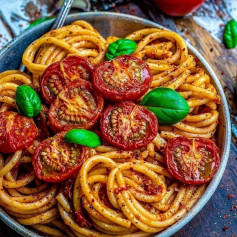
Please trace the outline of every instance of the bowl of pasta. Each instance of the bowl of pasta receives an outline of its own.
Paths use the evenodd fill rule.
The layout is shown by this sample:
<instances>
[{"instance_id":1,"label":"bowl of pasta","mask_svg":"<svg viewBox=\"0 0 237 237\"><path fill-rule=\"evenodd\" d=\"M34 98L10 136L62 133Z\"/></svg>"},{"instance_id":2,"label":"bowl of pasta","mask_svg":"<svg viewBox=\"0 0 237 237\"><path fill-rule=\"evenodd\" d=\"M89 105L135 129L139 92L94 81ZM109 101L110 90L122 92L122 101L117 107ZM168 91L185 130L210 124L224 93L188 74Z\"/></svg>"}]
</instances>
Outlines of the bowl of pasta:
<instances>
[{"instance_id":1,"label":"bowl of pasta","mask_svg":"<svg viewBox=\"0 0 237 237\"><path fill-rule=\"evenodd\" d=\"M225 96L220 83L214 72L204 58L179 35L153 22L129 15L103 12L93 12L69 15L64 27L49 32L53 19L26 31L11 42L0 51L0 219L23 236L155 236L164 237L171 236L191 220L204 206L216 190L225 169L228 159L231 139L229 111ZM26 67L25 73L18 70L21 61Z\"/></svg>"}]
</instances>

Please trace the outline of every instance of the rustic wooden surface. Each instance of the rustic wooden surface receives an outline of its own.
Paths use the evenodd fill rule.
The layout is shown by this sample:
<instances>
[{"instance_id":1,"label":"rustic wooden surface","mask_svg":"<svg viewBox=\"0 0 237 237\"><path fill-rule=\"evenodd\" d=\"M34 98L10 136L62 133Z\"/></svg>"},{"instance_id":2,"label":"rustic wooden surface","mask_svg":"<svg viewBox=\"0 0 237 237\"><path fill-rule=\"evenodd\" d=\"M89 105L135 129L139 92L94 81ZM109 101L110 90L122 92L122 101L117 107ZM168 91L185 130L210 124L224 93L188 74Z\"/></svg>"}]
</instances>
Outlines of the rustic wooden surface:
<instances>
[{"instance_id":1,"label":"rustic wooden surface","mask_svg":"<svg viewBox=\"0 0 237 237\"><path fill-rule=\"evenodd\" d=\"M199 50L199 51L210 64L214 70L221 82L225 91L233 118L236 116L236 108L233 101L234 89L236 84L235 79L237 72L237 50L228 50L220 43L213 39L209 33L201 27L197 25L191 16L183 18L172 18L164 15L149 1L134 1L136 0L123 3L109 10L135 15L152 20L168 28L177 32L187 39L188 39L191 44ZM220 237L224 236L237 237L237 148L235 139L232 137L231 151L228 164L220 184L212 198L197 216L189 223L173 236L177 237ZM17 237L19 236L4 224L0 222L0 237ZM210 4L217 2L215 0L209 0Z\"/></svg>"}]
</instances>

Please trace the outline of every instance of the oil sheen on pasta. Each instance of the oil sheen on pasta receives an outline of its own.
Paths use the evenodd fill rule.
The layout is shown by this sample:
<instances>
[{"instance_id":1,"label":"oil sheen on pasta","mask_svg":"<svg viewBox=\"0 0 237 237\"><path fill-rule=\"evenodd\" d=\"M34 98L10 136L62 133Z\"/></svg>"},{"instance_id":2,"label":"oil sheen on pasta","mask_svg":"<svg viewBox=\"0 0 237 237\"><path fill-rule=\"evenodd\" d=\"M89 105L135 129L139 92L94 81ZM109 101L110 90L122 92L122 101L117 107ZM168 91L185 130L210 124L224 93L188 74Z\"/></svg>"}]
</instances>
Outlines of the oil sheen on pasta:
<instances>
[{"instance_id":1,"label":"oil sheen on pasta","mask_svg":"<svg viewBox=\"0 0 237 237\"><path fill-rule=\"evenodd\" d=\"M90 148L90 158L86 160L77 176L73 187L66 192L64 185L46 183L36 178L32 165L32 155L39 141L35 141L27 150L19 151L7 156L0 155L0 205L21 224L29 226L45 235L56 236L132 236L136 237L149 236L165 229L176 222L188 212L203 194L206 186L185 185L175 180L166 169L164 157L162 151L168 139L178 136L212 138L215 133L218 120L217 104L221 103L216 91L204 69L199 66L197 60L189 54L185 41L177 34L173 32L154 28L140 30L132 33L126 37L137 42L137 49L134 53L135 56L146 61L151 69L153 80L150 89L162 86L171 88L179 92L187 101L190 107L190 113L183 121L171 126L160 126L159 132L153 141L143 148L135 151L119 151L113 146L100 146L96 148ZM32 77L16 70L7 71L0 74L0 112L16 109L15 92L18 85L25 84L33 84L34 88L39 88L39 79L47 66L62 59L68 55L75 54L87 58L93 65L97 65L104 60L106 49L108 44L119 38L111 36L106 40L88 23L84 21L77 21L69 25L47 33L29 46L23 56L23 62L31 73ZM83 212L86 218L90 218L92 227L78 222L78 214ZM210 109L205 113L205 107Z\"/></svg>"}]
</instances>

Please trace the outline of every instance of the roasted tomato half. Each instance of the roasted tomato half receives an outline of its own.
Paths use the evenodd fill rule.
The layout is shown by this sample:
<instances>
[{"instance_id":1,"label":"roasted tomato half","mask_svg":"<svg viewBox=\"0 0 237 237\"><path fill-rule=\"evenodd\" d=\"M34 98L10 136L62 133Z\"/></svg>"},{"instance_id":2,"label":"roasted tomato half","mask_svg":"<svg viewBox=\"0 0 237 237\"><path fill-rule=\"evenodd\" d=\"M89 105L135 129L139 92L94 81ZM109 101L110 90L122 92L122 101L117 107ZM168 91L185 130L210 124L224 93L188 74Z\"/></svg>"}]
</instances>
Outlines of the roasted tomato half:
<instances>
[{"instance_id":1,"label":"roasted tomato half","mask_svg":"<svg viewBox=\"0 0 237 237\"><path fill-rule=\"evenodd\" d=\"M60 67L63 74L65 78L71 81L77 79L81 79L90 80L92 75L93 67L91 63L87 60L85 58L78 56L72 55L63 59L60 63Z\"/></svg>"},{"instance_id":2,"label":"roasted tomato half","mask_svg":"<svg viewBox=\"0 0 237 237\"><path fill-rule=\"evenodd\" d=\"M34 169L36 174L39 179L44 180L48 182L60 182L65 180L73 176L80 168L82 164L85 160L87 156L87 152L88 148L75 144L65 142L64 139L66 132L62 132L57 134L53 137L51 137L41 142L36 149L34 153L33 159L33 163Z\"/></svg>"},{"instance_id":3,"label":"roasted tomato half","mask_svg":"<svg viewBox=\"0 0 237 237\"><path fill-rule=\"evenodd\" d=\"M0 152L5 153L10 153L27 148L28 147L32 144L37 134L37 129L34 123L33 119L32 119L22 116L15 112L8 111L6 112L1 112L0 115Z\"/></svg>"},{"instance_id":4,"label":"roasted tomato half","mask_svg":"<svg viewBox=\"0 0 237 237\"><path fill-rule=\"evenodd\" d=\"M144 107L133 103L134 102L122 102L112 106L108 106L103 114L101 118L101 124L100 124L102 135L109 143L115 146L125 150L133 150L145 146L153 140L156 135L158 131L158 121L155 115Z\"/></svg>"},{"instance_id":5,"label":"roasted tomato half","mask_svg":"<svg viewBox=\"0 0 237 237\"><path fill-rule=\"evenodd\" d=\"M139 98L147 92L150 86L152 80L152 76L149 67L146 63L139 59L134 56L128 55L124 55L118 57L111 61L106 61L97 66L93 72L92 79L93 77L93 84L98 91L106 98L113 101L137 100Z\"/></svg>"},{"instance_id":6,"label":"roasted tomato half","mask_svg":"<svg viewBox=\"0 0 237 237\"><path fill-rule=\"evenodd\" d=\"M89 80L91 77L93 66L85 59L81 57L77 56L69 56L65 58L60 62L58 62L54 63L47 67L42 76L40 81L41 91L43 97L48 104L52 103L53 101L62 89L64 89L67 84L76 79L82 79Z\"/></svg>"},{"instance_id":7,"label":"roasted tomato half","mask_svg":"<svg viewBox=\"0 0 237 237\"><path fill-rule=\"evenodd\" d=\"M167 166L172 175L177 179L182 182L188 184L195 184L200 185L208 182L212 179L218 168L220 163L219 150L213 141L205 138L201 138L189 139L185 137L177 137L169 140L166 146L165 151Z\"/></svg>"},{"instance_id":8,"label":"roasted tomato half","mask_svg":"<svg viewBox=\"0 0 237 237\"><path fill-rule=\"evenodd\" d=\"M87 129L91 128L99 117L103 109L104 101L101 95L98 94L94 89L91 83L87 81L83 80L76 80L67 85L65 89L61 91L50 107L49 114L49 119L51 128L56 132L69 129L76 128L83 128Z\"/></svg>"}]
</instances>

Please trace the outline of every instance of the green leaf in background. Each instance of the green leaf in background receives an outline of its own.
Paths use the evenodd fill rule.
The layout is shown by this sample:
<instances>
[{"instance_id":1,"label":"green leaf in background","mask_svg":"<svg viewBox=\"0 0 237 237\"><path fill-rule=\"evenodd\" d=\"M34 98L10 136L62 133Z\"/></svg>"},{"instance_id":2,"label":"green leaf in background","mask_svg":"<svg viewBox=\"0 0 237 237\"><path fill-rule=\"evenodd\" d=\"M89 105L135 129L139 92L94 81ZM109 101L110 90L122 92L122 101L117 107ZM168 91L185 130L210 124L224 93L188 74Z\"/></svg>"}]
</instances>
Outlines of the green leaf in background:
<instances>
[{"instance_id":1,"label":"green leaf in background","mask_svg":"<svg viewBox=\"0 0 237 237\"><path fill-rule=\"evenodd\" d=\"M223 37L224 43L225 44L227 48L232 49L230 48L235 48L237 45L237 21L236 21L233 19L231 20L226 24Z\"/></svg>"},{"instance_id":2,"label":"green leaf in background","mask_svg":"<svg viewBox=\"0 0 237 237\"><path fill-rule=\"evenodd\" d=\"M97 134L93 132L83 129L72 129L68 131L65 136L65 141L68 142L78 144L89 147L96 147L100 145L101 145L101 141Z\"/></svg>"},{"instance_id":3,"label":"green leaf in background","mask_svg":"<svg viewBox=\"0 0 237 237\"><path fill-rule=\"evenodd\" d=\"M43 17L45 18L40 18L34 21L29 25L27 29L29 29L43 22L47 21L51 19L53 19L53 17Z\"/></svg>"},{"instance_id":4,"label":"green leaf in background","mask_svg":"<svg viewBox=\"0 0 237 237\"><path fill-rule=\"evenodd\" d=\"M109 45L107 50L106 55L107 60L111 60L121 55L127 55L131 54L136 50L137 46L136 42L129 39L120 39L110 44Z\"/></svg>"},{"instance_id":5,"label":"green leaf in background","mask_svg":"<svg viewBox=\"0 0 237 237\"><path fill-rule=\"evenodd\" d=\"M41 109L41 101L39 97L35 91L30 86L26 85L20 85L22 86L18 86L16 92L16 103L20 114L29 117L33 117L38 115Z\"/></svg>"},{"instance_id":6,"label":"green leaf in background","mask_svg":"<svg viewBox=\"0 0 237 237\"><path fill-rule=\"evenodd\" d=\"M176 91L169 88L159 87L161 88L158 88L154 89L145 95L141 102L141 104L154 113L157 117L160 124L169 125L175 124L184 119L189 112L190 109L188 104L184 98L177 92Z\"/></svg>"}]
</instances>

